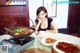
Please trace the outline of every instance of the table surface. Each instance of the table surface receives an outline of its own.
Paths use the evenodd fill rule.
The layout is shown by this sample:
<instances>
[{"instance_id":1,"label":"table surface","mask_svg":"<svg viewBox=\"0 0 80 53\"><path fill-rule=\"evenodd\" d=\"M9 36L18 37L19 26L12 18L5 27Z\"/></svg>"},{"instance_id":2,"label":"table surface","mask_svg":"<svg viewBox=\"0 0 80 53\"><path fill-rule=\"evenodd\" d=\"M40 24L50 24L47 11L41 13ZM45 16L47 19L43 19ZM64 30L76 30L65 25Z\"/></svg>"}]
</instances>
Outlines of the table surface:
<instances>
[{"instance_id":1,"label":"table surface","mask_svg":"<svg viewBox=\"0 0 80 53\"><path fill-rule=\"evenodd\" d=\"M46 50L50 53L52 53L51 48L50 46L46 46L41 44L41 39L47 37L51 37L57 40L68 40L73 42L79 46L80 48L80 38L76 37L66 34L57 33L57 34L43 31L39 31L39 33L38 34L34 33L30 35L36 38L34 43L30 46L25 49L26 51L26 49L37 48L45 49ZM2 39L8 39L12 37L10 36L6 34L7 35L0 36L0 41L4 40Z\"/></svg>"}]
</instances>

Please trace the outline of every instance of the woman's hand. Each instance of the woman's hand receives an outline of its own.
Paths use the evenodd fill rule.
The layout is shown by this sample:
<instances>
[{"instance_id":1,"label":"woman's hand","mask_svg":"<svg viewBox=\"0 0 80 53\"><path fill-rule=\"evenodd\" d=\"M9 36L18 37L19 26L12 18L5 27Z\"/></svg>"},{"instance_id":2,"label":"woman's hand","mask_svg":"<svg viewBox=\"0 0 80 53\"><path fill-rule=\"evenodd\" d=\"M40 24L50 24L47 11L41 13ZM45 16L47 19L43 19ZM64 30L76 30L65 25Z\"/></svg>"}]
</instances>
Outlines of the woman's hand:
<instances>
[{"instance_id":1,"label":"woman's hand","mask_svg":"<svg viewBox=\"0 0 80 53\"><path fill-rule=\"evenodd\" d=\"M38 18L37 18L39 22L40 24L41 22L42 21Z\"/></svg>"}]
</instances>

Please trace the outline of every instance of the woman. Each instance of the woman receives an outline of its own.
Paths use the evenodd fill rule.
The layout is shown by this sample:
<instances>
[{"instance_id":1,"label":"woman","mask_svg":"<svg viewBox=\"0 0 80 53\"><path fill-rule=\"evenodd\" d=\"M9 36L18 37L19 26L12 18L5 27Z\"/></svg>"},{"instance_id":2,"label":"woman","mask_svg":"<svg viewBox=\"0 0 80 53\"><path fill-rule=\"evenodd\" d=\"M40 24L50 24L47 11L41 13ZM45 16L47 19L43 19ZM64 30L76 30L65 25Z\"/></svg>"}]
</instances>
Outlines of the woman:
<instances>
[{"instance_id":1,"label":"woman","mask_svg":"<svg viewBox=\"0 0 80 53\"><path fill-rule=\"evenodd\" d=\"M58 33L58 31L55 24L54 25L53 19L49 18L48 19L48 14L46 8L42 6L38 8L36 13L37 17L35 21L35 26L34 24L35 28L35 31L42 30L42 31L46 31L56 33Z\"/></svg>"}]
</instances>

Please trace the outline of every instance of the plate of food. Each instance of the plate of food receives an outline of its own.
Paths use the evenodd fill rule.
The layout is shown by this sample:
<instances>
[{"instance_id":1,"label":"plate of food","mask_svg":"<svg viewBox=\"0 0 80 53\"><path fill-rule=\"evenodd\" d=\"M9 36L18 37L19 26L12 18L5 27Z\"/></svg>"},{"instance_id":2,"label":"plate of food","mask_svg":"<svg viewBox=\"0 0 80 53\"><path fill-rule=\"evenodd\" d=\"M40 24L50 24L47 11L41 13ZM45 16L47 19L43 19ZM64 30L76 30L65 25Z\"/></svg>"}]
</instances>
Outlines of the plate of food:
<instances>
[{"instance_id":1,"label":"plate of food","mask_svg":"<svg viewBox=\"0 0 80 53\"><path fill-rule=\"evenodd\" d=\"M56 39L50 37L46 37L42 39L41 40L41 44L48 46L52 46L53 44L56 40Z\"/></svg>"},{"instance_id":2,"label":"plate of food","mask_svg":"<svg viewBox=\"0 0 80 53\"><path fill-rule=\"evenodd\" d=\"M79 53L79 50L78 45L77 45L74 43L70 41L66 40L59 40L54 43L53 44L53 48L56 52L61 53Z\"/></svg>"}]
</instances>

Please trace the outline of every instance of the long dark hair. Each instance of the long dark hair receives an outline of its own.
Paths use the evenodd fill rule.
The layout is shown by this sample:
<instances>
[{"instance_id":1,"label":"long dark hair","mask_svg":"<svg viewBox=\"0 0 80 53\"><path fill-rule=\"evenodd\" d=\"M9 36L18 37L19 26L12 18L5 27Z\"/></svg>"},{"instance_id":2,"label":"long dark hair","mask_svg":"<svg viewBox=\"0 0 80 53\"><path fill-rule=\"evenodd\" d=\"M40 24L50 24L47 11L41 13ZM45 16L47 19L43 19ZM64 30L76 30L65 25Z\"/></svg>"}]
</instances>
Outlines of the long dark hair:
<instances>
[{"instance_id":1,"label":"long dark hair","mask_svg":"<svg viewBox=\"0 0 80 53\"><path fill-rule=\"evenodd\" d=\"M48 18L48 16L47 9L44 7L42 6L38 8L36 12L37 17L41 11L45 11L43 12L47 13L46 18ZM38 23L38 22L37 18L35 21Z\"/></svg>"}]
</instances>

